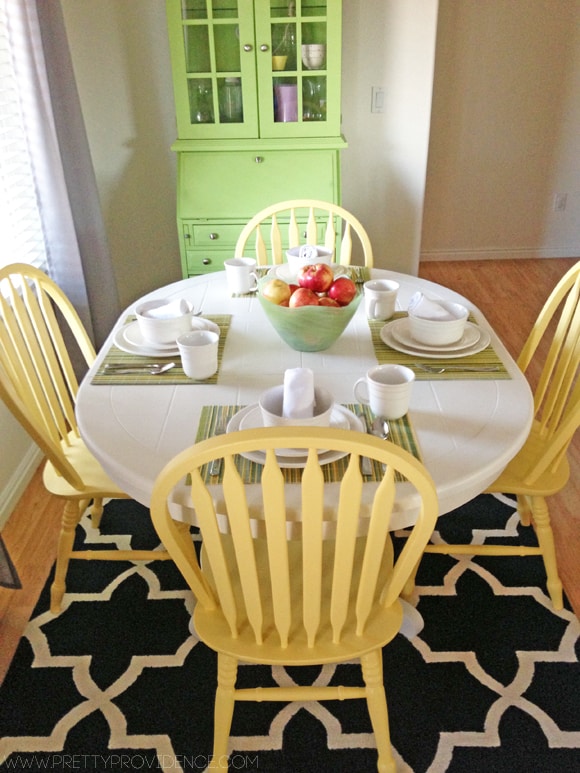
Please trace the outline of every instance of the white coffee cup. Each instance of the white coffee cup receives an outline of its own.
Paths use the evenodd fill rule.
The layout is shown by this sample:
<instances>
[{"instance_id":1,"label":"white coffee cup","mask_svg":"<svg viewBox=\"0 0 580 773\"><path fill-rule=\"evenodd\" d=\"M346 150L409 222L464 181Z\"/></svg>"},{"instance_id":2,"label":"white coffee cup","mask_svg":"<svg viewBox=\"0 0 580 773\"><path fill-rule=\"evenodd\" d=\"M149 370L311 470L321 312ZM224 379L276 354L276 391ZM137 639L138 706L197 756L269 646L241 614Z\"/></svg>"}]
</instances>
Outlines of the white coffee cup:
<instances>
[{"instance_id":1,"label":"white coffee cup","mask_svg":"<svg viewBox=\"0 0 580 773\"><path fill-rule=\"evenodd\" d=\"M358 379L354 386L354 396L361 403L369 404L372 412L377 416L392 420L400 418L406 414L408 410L413 383L415 379L415 374L410 368L395 364L387 364L372 367L363 378Z\"/></svg>"},{"instance_id":2,"label":"white coffee cup","mask_svg":"<svg viewBox=\"0 0 580 773\"><path fill-rule=\"evenodd\" d=\"M244 257L225 260L224 264L229 291L234 295L245 294L257 289L256 259Z\"/></svg>"},{"instance_id":3,"label":"white coffee cup","mask_svg":"<svg viewBox=\"0 0 580 773\"><path fill-rule=\"evenodd\" d=\"M185 374L189 377L196 380L204 380L215 374L218 368L218 347L219 335L213 331L205 330L195 330L181 335L177 339L177 344L181 356L182 366Z\"/></svg>"},{"instance_id":4,"label":"white coffee cup","mask_svg":"<svg viewBox=\"0 0 580 773\"><path fill-rule=\"evenodd\" d=\"M366 315L368 319L387 320L394 314L399 284L395 281L384 279L373 279L364 283L364 294Z\"/></svg>"}]
</instances>

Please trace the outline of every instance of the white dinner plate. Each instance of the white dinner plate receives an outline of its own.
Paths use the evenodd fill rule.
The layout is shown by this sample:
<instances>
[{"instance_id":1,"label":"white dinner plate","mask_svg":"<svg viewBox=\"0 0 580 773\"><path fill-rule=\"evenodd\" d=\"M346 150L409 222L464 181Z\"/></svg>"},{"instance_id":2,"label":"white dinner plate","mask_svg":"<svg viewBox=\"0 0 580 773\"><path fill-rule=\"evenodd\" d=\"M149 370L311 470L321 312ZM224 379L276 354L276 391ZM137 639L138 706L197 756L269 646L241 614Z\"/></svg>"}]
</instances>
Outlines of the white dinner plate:
<instances>
[{"instance_id":1,"label":"white dinner plate","mask_svg":"<svg viewBox=\"0 0 580 773\"><path fill-rule=\"evenodd\" d=\"M463 335L459 340L447 345L437 345L421 343L414 339L410 331L410 327L408 318L403 318L392 321L389 329L391 333L399 343L412 348L419 348L426 351L434 351L438 353L444 353L456 350L462 350L477 344L481 333L480 329L477 325L467 322L465 326Z\"/></svg>"},{"instance_id":2,"label":"white dinner plate","mask_svg":"<svg viewBox=\"0 0 580 773\"><path fill-rule=\"evenodd\" d=\"M158 343L152 343L143 338L138 321L134 321L126 325L123 329L123 335L126 342L130 345L141 348L145 347L149 349L161 352L171 351L175 351L176 347L175 342L166 344Z\"/></svg>"},{"instance_id":3,"label":"white dinner plate","mask_svg":"<svg viewBox=\"0 0 580 773\"><path fill-rule=\"evenodd\" d=\"M244 429L263 427L261 412L258 404L253 404L242 409L231 418L227 426L227 433ZM358 431L365 431L362 422L353 412L336 403L331 414L330 425L333 427ZM280 467L291 468L303 468L306 463L306 456L301 449L284 449L286 454L276 454ZM347 455L346 452L334 451L321 451L318 456L321 464L333 462ZM265 453L259 450L242 454L246 459L263 465L265 461Z\"/></svg>"},{"instance_id":4,"label":"white dinner plate","mask_svg":"<svg viewBox=\"0 0 580 773\"><path fill-rule=\"evenodd\" d=\"M282 265L273 266L268 272L268 276L270 276L281 279L287 283L291 283L295 282L297 278L297 274L293 272L288 264L280 264ZM348 267L337 264L329 264L333 271L335 278L341 276L349 276L350 274Z\"/></svg>"},{"instance_id":5,"label":"white dinner plate","mask_svg":"<svg viewBox=\"0 0 580 773\"><path fill-rule=\"evenodd\" d=\"M132 321L118 330L114 338L115 345L120 349L128 353L150 357L174 357L179 355L179 348L174 344L153 344L144 339L137 321ZM192 330L201 329L205 329L220 333L220 329L217 324L209 320L202 318L194 317L192 320Z\"/></svg>"},{"instance_id":6,"label":"white dinner plate","mask_svg":"<svg viewBox=\"0 0 580 773\"><path fill-rule=\"evenodd\" d=\"M141 334L137 322L135 321L124 326L117 331L113 339L115 346L125 352L137 355L151 357L174 357L180 354L177 346L166 348L159 348L154 345L147 343ZM129 328L129 338L126 334Z\"/></svg>"},{"instance_id":7,"label":"white dinner plate","mask_svg":"<svg viewBox=\"0 0 580 773\"><path fill-rule=\"evenodd\" d=\"M490 337L488 332L484 328L479 328L479 339L473 344L459 350L452 350L442 347L437 349L433 348L423 348L420 344L416 343L412 346L408 346L400 342L393 334L391 329L394 324L401 320L396 320L381 327L380 336L384 343L397 351L419 357L438 359L454 359L464 357L475 354L485 349L490 344Z\"/></svg>"}]
</instances>

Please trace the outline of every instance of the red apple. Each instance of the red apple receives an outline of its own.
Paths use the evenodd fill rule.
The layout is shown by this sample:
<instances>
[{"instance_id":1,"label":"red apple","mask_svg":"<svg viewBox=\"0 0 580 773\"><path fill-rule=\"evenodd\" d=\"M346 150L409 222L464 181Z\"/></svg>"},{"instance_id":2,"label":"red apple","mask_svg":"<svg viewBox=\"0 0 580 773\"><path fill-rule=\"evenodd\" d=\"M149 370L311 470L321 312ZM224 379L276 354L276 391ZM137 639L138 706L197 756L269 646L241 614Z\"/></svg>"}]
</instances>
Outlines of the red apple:
<instances>
[{"instance_id":1,"label":"red apple","mask_svg":"<svg viewBox=\"0 0 580 773\"><path fill-rule=\"evenodd\" d=\"M315 292L308 288L300 287L290 296L289 306L292 308L308 305L319 305L319 299Z\"/></svg>"},{"instance_id":2,"label":"red apple","mask_svg":"<svg viewBox=\"0 0 580 773\"><path fill-rule=\"evenodd\" d=\"M323 296L319 298L319 306L339 307L340 304L335 300L327 296Z\"/></svg>"},{"instance_id":3,"label":"red apple","mask_svg":"<svg viewBox=\"0 0 580 773\"><path fill-rule=\"evenodd\" d=\"M289 287L292 295L299 287L299 285L291 283L290 283Z\"/></svg>"},{"instance_id":4,"label":"red apple","mask_svg":"<svg viewBox=\"0 0 580 773\"><path fill-rule=\"evenodd\" d=\"M298 273L298 282L301 287L307 288L317 293L322 293L327 291L331 285L334 279L334 274L331 267L328 264L320 263L303 266Z\"/></svg>"},{"instance_id":5,"label":"red apple","mask_svg":"<svg viewBox=\"0 0 580 773\"><path fill-rule=\"evenodd\" d=\"M267 282L262 287L262 295L274 304L281 305L290 298L291 294L290 286L282 280L275 278Z\"/></svg>"},{"instance_id":6,"label":"red apple","mask_svg":"<svg viewBox=\"0 0 580 773\"><path fill-rule=\"evenodd\" d=\"M355 296L357 291L356 285L349 277L339 277L332 283L328 290L328 296L332 299L336 300L340 306L345 306L349 304Z\"/></svg>"}]
</instances>

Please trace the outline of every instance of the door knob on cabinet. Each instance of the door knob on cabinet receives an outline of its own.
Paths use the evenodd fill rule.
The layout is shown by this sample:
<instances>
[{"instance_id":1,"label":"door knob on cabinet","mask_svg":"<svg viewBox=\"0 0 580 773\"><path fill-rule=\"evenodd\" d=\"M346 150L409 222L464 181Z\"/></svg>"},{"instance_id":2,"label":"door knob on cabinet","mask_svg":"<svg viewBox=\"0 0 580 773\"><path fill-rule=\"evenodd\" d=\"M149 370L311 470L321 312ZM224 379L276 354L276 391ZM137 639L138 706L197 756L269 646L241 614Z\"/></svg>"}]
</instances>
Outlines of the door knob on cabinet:
<instances>
[{"instance_id":1,"label":"door knob on cabinet","mask_svg":"<svg viewBox=\"0 0 580 773\"><path fill-rule=\"evenodd\" d=\"M255 163L259 164L263 163L264 158L260 156L256 156L255 159Z\"/></svg>"},{"instance_id":2,"label":"door knob on cabinet","mask_svg":"<svg viewBox=\"0 0 580 773\"><path fill-rule=\"evenodd\" d=\"M211 232L209 235L209 239L212 240L216 240L219 238L219 234L215 233L216 232Z\"/></svg>"},{"instance_id":3,"label":"door knob on cabinet","mask_svg":"<svg viewBox=\"0 0 580 773\"><path fill-rule=\"evenodd\" d=\"M243 46L243 50L246 52L251 52L253 47L252 46L251 44L246 44Z\"/></svg>"},{"instance_id":4,"label":"door knob on cabinet","mask_svg":"<svg viewBox=\"0 0 580 773\"><path fill-rule=\"evenodd\" d=\"M205 265L210 265L211 263L211 259L207 258L205 258L202 260L202 264Z\"/></svg>"},{"instance_id":5,"label":"door knob on cabinet","mask_svg":"<svg viewBox=\"0 0 580 773\"><path fill-rule=\"evenodd\" d=\"M263 44L260 46L260 50L263 52L265 52L269 50L269 46L267 44Z\"/></svg>"}]
</instances>

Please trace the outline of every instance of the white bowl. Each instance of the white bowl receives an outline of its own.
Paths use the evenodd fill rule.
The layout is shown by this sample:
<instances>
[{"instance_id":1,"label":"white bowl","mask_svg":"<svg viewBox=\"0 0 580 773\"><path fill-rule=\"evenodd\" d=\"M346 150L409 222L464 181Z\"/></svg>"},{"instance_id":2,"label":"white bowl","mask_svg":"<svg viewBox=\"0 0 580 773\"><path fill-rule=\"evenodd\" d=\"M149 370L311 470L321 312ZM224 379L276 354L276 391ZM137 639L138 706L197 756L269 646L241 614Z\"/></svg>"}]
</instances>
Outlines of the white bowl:
<instances>
[{"instance_id":1,"label":"white bowl","mask_svg":"<svg viewBox=\"0 0 580 773\"><path fill-rule=\"evenodd\" d=\"M189 301L186 302L187 312L178 316L164 318L148 316L147 311L172 303L164 298L143 303L137 307L135 311L140 330L144 339L153 344L173 344L180 335L191 330L193 306Z\"/></svg>"},{"instance_id":2,"label":"white bowl","mask_svg":"<svg viewBox=\"0 0 580 773\"><path fill-rule=\"evenodd\" d=\"M326 46L323 44L302 44L302 60L305 67L311 70L321 69L324 65L326 56Z\"/></svg>"},{"instance_id":3,"label":"white bowl","mask_svg":"<svg viewBox=\"0 0 580 773\"><path fill-rule=\"evenodd\" d=\"M310 258L300 257L300 253L301 247L295 247L287 250L286 255L287 261L291 271L293 274L297 274L300 268L306 265L320 263L330 264L332 262L333 252L322 246L315 245L317 252L317 256Z\"/></svg>"},{"instance_id":4,"label":"white bowl","mask_svg":"<svg viewBox=\"0 0 580 773\"><path fill-rule=\"evenodd\" d=\"M264 427L281 426L320 426L329 427L330 419L334 404L334 400L330 392L322 388L314 387L315 397L314 415L309 418L287 418L282 416L283 406L283 384L266 390L260 397L259 402Z\"/></svg>"},{"instance_id":5,"label":"white bowl","mask_svg":"<svg viewBox=\"0 0 580 773\"><path fill-rule=\"evenodd\" d=\"M419 343L432 346L443 346L454 343L462 337L468 316L468 309L461 304L448 301L439 301L440 305L453 315L454 319L429 319L416 316L410 311L408 316L409 328L412 337Z\"/></svg>"}]
</instances>

